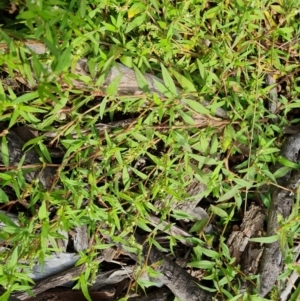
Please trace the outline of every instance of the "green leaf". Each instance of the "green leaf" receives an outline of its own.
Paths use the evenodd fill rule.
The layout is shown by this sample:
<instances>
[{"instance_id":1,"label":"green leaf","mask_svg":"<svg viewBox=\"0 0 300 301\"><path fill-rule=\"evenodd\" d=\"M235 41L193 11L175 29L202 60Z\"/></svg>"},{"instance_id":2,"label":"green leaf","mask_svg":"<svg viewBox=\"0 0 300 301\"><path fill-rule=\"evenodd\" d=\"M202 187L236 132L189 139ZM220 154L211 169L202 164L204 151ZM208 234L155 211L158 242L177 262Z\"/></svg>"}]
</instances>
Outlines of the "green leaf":
<instances>
[{"instance_id":1,"label":"green leaf","mask_svg":"<svg viewBox=\"0 0 300 301\"><path fill-rule=\"evenodd\" d=\"M82 19L84 19L86 15L86 0L79 0L79 14Z\"/></svg>"},{"instance_id":2,"label":"green leaf","mask_svg":"<svg viewBox=\"0 0 300 301\"><path fill-rule=\"evenodd\" d=\"M143 14L137 17L132 21L131 21L127 27L127 29L125 31L126 35L128 33L137 27L143 24L146 18L146 13Z\"/></svg>"},{"instance_id":3,"label":"green leaf","mask_svg":"<svg viewBox=\"0 0 300 301\"><path fill-rule=\"evenodd\" d=\"M106 92L108 96L114 96L116 95L118 91L118 87L122 77L122 74L119 74L108 86L106 89Z\"/></svg>"},{"instance_id":4,"label":"green leaf","mask_svg":"<svg viewBox=\"0 0 300 301\"><path fill-rule=\"evenodd\" d=\"M172 69L171 68L172 73L175 77L176 79L179 83L182 88L186 91L190 92L194 92L198 91L196 89L190 80L189 80L182 75L177 72L176 70Z\"/></svg>"},{"instance_id":5,"label":"green leaf","mask_svg":"<svg viewBox=\"0 0 300 301\"><path fill-rule=\"evenodd\" d=\"M201 261L196 261L188 263L187 266L192 267L198 268L201 269L213 269L215 266L215 262L211 261L203 260Z\"/></svg>"},{"instance_id":6,"label":"green leaf","mask_svg":"<svg viewBox=\"0 0 300 301\"><path fill-rule=\"evenodd\" d=\"M155 86L159 91L161 93L165 96L169 98L170 98L174 96L173 93L171 93L167 87L159 81L154 78L154 82Z\"/></svg>"},{"instance_id":7,"label":"green leaf","mask_svg":"<svg viewBox=\"0 0 300 301\"><path fill-rule=\"evenodd\" d=\"M135 72L136 79L141 90L146 93L150 91L149 88L148 82L147 80L140 70L134 65L133 67Z\"/></svg>"},{"instance_id":8,"label":"green leaf","mask_svg":"<svg viewBox=\"0 0 300 301\"><path fill-rule=\"evenodd\" d=\"M107 103L107 98L105 97L106 98L102 99L99 109L99 115L102 120L105 112L105 111Z\"/></svg>"},{"instance_id":9,"label":"green leaf","mask_svg":"<svg viewBox=\"0 0 300 301\"><path fill-rule=\"evenodd\" d=\"M32 146L32 147L36 145L37 144L42 143L40 142L44 139L43 138L42 136L37 136L39 137L36 137L28 141L23 145L22 150L26 150L28 146Z\"/></svg>"},{"instance_id":10,"label":"green leaf","mask_svg":"<svg viewBox=\"0 0 300 301\"><path fill-rule=\"evenodd\" d=\"M9 202L9 198L5 192L0 188L0 198L2 203L8 203Z\"/></svg>"},{"instance_id":11,"label":"green leaf","mask_svg":"<svg viewBox=\"0 0 300 301\"><path fill-rule=\"evenodd\" d=\"M174 132L174 136L177 141L179 144L180 145L190 153L192 152L191 148L188 142L184 136L183 136L178 132Z\"/></svg>"},{"instance_id":12,"label":"green leaf","mask_svg":"<svg viewBox=\"0 0 300 301\"><path fill-rule=\"evenodd\" d=\"M220 253L213 250L208 249L204 248L202 250L203 254L214 259L217 259L221 257L221 254Z\"/></svg>"},{"instance_id":13,"label":"green leaf","mask_svg":"<svg viewBox=\"0 0 300 301\"><path fill-rule=\"evenodd\" d=\"M201 103L194 100L188 99L184 99L184 102L193 110L198 113L202 114L209 115L211 112L202 105Z\"/></svg>"},{"instance_id":14,"label":"green leaf","mask_svg":"<svg viewBox=\"0 0 300 301\"><path fill-rule=\"evenodd\" d=\"M153 230L147 226L147 221L143 219L140 218L138 221L138 227L142 229L147 232L151 232Z\"/></svg>"},{"instance_id":15,"label":"green leaf","mask_svg":"<svg viewBox=\"0 0 300 301\"><path fill-rule=\"evenodd\" d=\"M161 65L162 74L163 78L164 84L169 91L175 96L178 94L177 89L172 78L167 70L162 63Z\"/></svg>"},{"instance_id":16,"label":"green leaf","mask_svg":"<svg viewBox=\"0 0 300 301\"><path fill-rule=\"evenodd\" d=\"M0 220L6 225L13 227L18 227L10 218L9 216L0 212Z\"/></svg>"},{"instance_id":17,"label":"green leaf","mask_svg":"<svg viewBox=\"0 0 300 301\"><path fill-rule=\"evenodd\" d=\"M63 71L68 67L71 65L71 51L72 47L70 45L68 48L64 50L62 54L61 53L57 61L56 65L54 69L55 72L59 73Z\"/></svg>"},{"instance_id":18,"label":"green leaf","mask_svg":"<svg viewBox=\"0 0 300 301\"><path fill-rule=\"evenodd\" d=\"M133 63L132 61L132 57L130 56L122 55L120 58L121 63L129 68L132 68Z\"/></svg>"},{"instance_id":19,"label":"green leaf","mask_svg":"<svg viewBox=\"0 0 300 301\"><path fill-rule=\"evenodd\" d=\"M40 246L41 244L41 249L44 254L46 254L47 249L48 241L49 227L49 223L48 221L44 219L42 223L41 239Z\"/></svg>"},{"instance_id":20,"label":"green leaf","mask_svg":"<svg viewBox=\"0 0 300 301\"><path fill-rule=\"evenodd\" d=\"M52 163L52 159L47 147L41 142L39 142L38 145L41 152L44 157L44 159L45 157L48 163Z\"/></svg>"},{"instance_id":21,"label":"green leaf","mask_svg":"<svg viewBox=\"0 0 300 301\"><path fill-rule=\"evenodd\" d=\"M283 177L288 173L291 171L291 167L284 166L276 170L274 174L272 175L276 178L280 178Z\"/></svg>"},{"instance_id":22,"label":"green leaf","mask_svg":"<svg viewBox=\"0 0 300 301\"><path fill-rule=\"evenodd\" d=\"M32 11L26 11L22 12L17 15L17 19L26 19L24 20L35 19L37 17L36 12Z\"/></svg>"},{"instance_id":23,"label":"green leaf","mask_svg":"<svg viewBox=\"0 0 300 301\"><path fill-rule=\"evenodd\" d=\"M130 176L128 172L128 170L126 166L123 166L122 177L123 182L126 187L128 187L130 184L131 180Z\"/></svg>"},{"instance_id":24,"label":"green leaf","mask_svg":"<svg viewBox=\"0 0 300 301\"><path fill-rule=\"evenodd\" d=\"M195 125L195 121L191 116L184 112L180 110L179 113L182 118L186 124L187 123L189 125Z\"/></svg>"},{"instance_id":25,"label":"green leaf","mask_svg":"<svg viewBox=\"0 0 300 301\"><path fill-rule=\"evenodd\" d=\"M278 241L279 237L279 235L275 235L267 237L251 238L248 240L251 242L267 243L272 243Z\"/></svg>"},{"instance_id":26,"label":"green leaf","mask_svg":"<svg viewBox=\"0 0 300 301\"><path fill-rule=\"evenodd\" d=\"M206 71L205 67L199 59L197 59L197 64L200 75L202 79L205 79L206 77Z\"/></svg>"},{"instance_id":27,"label":"green leaf","mask_svg":"<svg viewBox=\"0 0 300 301\"><path fill-rule=\"evenodd\" d=\"M234 186L228 191L223 195L221 196L217 202L222 202L228 200L232 198L237 194L238 194L240 189L241 189L241 186L240 185L236 185Z\"/></svg>"},{"instance_id":28,"label":"green leaf","mask_svg":"<svg viewBox=\"0 0 300 301\"><path fill-rule=\"evenodd\" d=\"M48 218L49 212L47 210L46 203L47 202L43 200L41 205L39 209L38 216L40 220L42 220Z\"/></svg>"},{"instance_id":29,"label":"green leaf","mask_svg":"<svg viewBox=\"0 0 300 301\"><path fill-rule=\"evenodd\" d=\"M11 255L7 264L7 268L10 269L14 269L16 266L18 262L19 252L19 248L17 247L15 247L11 254Z\"/></svg>"},{"instance_id":30,"label":"green leaf","mask_svg":"<svg viewBox=\"0 0 300 301\"><path fill-rule=\"evenodd\" d=\"M216 206L212 205L211 204L210 208L213 213L223 218L228 218L228 214L222 209Z\"/></svg>"},{"instance_id":31,"label":"green leaf","mask_svg":"<svg viewBox=\"0 0 300 301\"><path fill-rule=\"evenodd\" d=\"M81 283L80 281L80 286L85 297L88 301L92 301L92 300L89 294L87 283L87 279L82 279Z\"/></svg>"},{"instance_id":32,"label":"green leaf","mask_svg":"<svg viewBox=\"0 0 300 301\"><path fill-rule=\"evenodd\" d=\"M139 142L145 142L149 141L149 139L143 135L137 132L132 132L131 135Z\"/></svg>"},{"instance_id":33,"label":"green leaf","mask_svg":"<svg viewBox=\"0 0 300 301\"><path fill-rule=\"evenodd\" d=\"M299 163L295 163L286 158L282 156L279 156L277 159L279 163L287 167L293 168L296 169L300 169L300 165Z\"/></svg>"},{"instance_id":34,"label":"green leaf","mask_svg":"<svg viewBox=\"0 0 300 301\"><path fill-rule=\"evenodd\" d=\"M128 16L129 20L130 19L141 12L145 11L145 5L143 3L139 2L135 3L131 6L127 12Z\"/></svg>"},{"instance_id":35,"label":"green leaf","mask_svg":"<svg viewBox=\"0 0 300 301\"><path fill-rule=\"evenodd\" d=\"M22 94L20 97L16 98L13 102L15 104L25 103L29 101L32 101L38 98L39 96L38 91L33 91L35 92L30 92Z\"/></svg>"},{"instance_id":36,"label":"green leaf","mask_svg":"<svg viewBox=\"0 0 300 301\"><path fill-rule=\"evenodd\" d=\"M88 175L88 182L92 187L96 187L97 183L95 178L93 174L93 173L90 172Z\"/></svg>"},{"instance_id":37,"label":"green leaf","mask_svg":"<svg viewBox=\"0 0 300 301\"><path fill-rule=\"evenodd\" d=\"M13 177L12 176L11 174L4 173L0 173L0 179L3 179L7 181L11 181Z\"/></svg>"},{"instance_id":38,"label":"green leaf","mask_svg":"<svg viewBox=\"0 0 300 301\"><path fill-rule=\"evenodd\" d=\"M207 165L216 165L221 161L218 161L212 158L207 157L194 154L188 154L188 156L201 163Z\"/></svg>"},{"instance_id":39,"label":"green leaf","mask_svg":"<svg viewBox=\"0 0 300 301\"><path fill-rule=\"evenodd\" d=\"M228 301L233 301L240 300L240 298L244 295L240 294L232 298L228 299ZM252 301L252 298L251 299Z\"/></svg>"},{"instance_id":40,"label":"green leaf","mask_svg":"<svg viewBox=\"0 0 300 301\"><path fill-rule=\"evenodd\" d=\"M40 120L34 116L34 115L29 112L25 112L21 110L19 112L22 117L27 121L30 123L31 123L35 124L40 122Z\"/></svg>"},{"instance_id":41,"label":"green leaf","mask_svg":"<svg viewBox=\"0 0 300 301\"><path fill-rule=\"evenodd\" d=\"M9 150L7 141L6 136L4 136L2 137L1 150L1 154L2 160L5 166L8 167L9 167L10 163L9 162Z\"/></svg>"},{"instance_id":42,"label":"green leaf","mask_svg":"<svg viewBox=\"0 0 300 301\"><path fill-rule=\"evenodd\" d=\"M195 232L199 233L199 231L202 231L204 229L208 222L208 218L205 218L201 220L195 222L193 226L190 228L189 232L191 233Z\"/></svg>"},{"instance_id":43,"label":"green leaf","mask_svg":"<svg viewBox=\"0 0 300 301\"><path fill-rule=\"evenodd\" d=\"M46 113L47 111L43 109L42 109L32 106L20 104L19 107L19 109L25 111L25 112L38 113Z\"/></svg>"}]
</instances>

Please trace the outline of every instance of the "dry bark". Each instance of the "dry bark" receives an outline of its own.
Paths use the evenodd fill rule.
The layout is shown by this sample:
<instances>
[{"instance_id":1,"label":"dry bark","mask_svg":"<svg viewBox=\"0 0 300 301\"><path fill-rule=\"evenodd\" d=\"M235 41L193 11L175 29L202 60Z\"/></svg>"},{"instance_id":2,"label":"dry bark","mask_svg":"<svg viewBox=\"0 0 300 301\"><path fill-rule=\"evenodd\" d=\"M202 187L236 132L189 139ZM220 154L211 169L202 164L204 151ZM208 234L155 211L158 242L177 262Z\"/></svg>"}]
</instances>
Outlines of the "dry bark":
<instances>
[{"instance_id":1,"label":"dry bark","mask_svg":"<svg viewBox=\"0 0 300 301\"><path fill-rule=\"evenodd\" d=\"M171 294L171 291L165 287L163 287L156 291L147 295L148 296L135 297L129 298L128 301L173 301L174 299L173 294Z\"/></svg>"},{"instance_id":2,"label":"dry bark","mask_svg":"<svg viewBox=\"0 0 300 301\"><path fill-rule=\"evenodd\" d=\"M257 270L258 260L258 254L262 251L259 249L252 248L252 246L249 242L249 239L255 237L260 236L263 230L263 225L265 216L260 207L253 205L252 204L247 212L246 210L240 229L232 232L227 242L230 252L231 256L236 259L235 264L241 264L241 270L247 274L255 274ZM250 255L253 254L253 256Z\"/></svg>"},{"instance_id":3,"label":"dry bark","mask_svg":"<svg viewBox=\"0 0 300 301\"><path fill-rule=\"evenodd\" d=\"M284 219L289 216L295 197L293 192L297 189L300 181L300 171L298 170L293 172L289 172L283 177L278 180L278 183L285 188L284 190L278 187L272 190L271 201L268 216L267 236L274 236L279 228L278 215L282 215ZM261 275L260 295L265 296L273 287L282 269L283 263L279 240L265 246L259 270ZM299 162L300 138L300 134L297 134L286 139L281 150L281 155L293 162ZM277 164L276 169L280 168L281 164Z\"/></svg>"},{"instance_id":4,"label":"dry bark","mask_svg":"<svg viewBox=\"0 0 300 301\"><path fill-rule=\"evenodd\" d=\"M83 294L82 291L63 288L55 288L42 293L39 295L34 297L30 297L24 300L27 301L71 301L69 300L76 301L85 301L87 300ZM95 292L90 292L89 294L90 296L92 301L110 301L114 300L115 290L112 288L107 288L107 289Z\"/></svg>"},{"instance_id":5,"label":"dry bark","mask_svg":"<svg viewBox=\"0 0 300 301\"><path fill-rule=\"evenodd\" d=\"M35 286L31 290L34 295L38 295L44 292L49 290L60 286L71 281L76 277L80 275L84 269L84 266L79 266L77 267L73 267L63 271L39 281L37 281ZM112 285L118 283L131 275L133 270L133 266L126 266L121 272L114 270L107 272L100 272L96 277L95 282L89 290L94 292L105 286ZM112 249L107 249L99 256L94 260L100 263L104 261L111 261L111 251ZM19 293L13 295L20 300L26 300L30 297L27 293ZM112 253L115 254L115 251Z\"/></svg>"},{"instance_id":6,"label":"dry bark","mask_svg":"<svg viewBox=\"0 0 300 301\"><path fill-rule=\"evenodd\" d=\"M274 85L274 87L270 89L269 94L269 110L272 114L276 114L277 111L280 106L280 102L278 100L278 94L276 82L272 74L266 74L266 83L269 87L270 86ZM272 119L273 123L274 123L278 121L278 117L276 117Z\"/></svg>"},{"instance_id":7,"label":"dry bark","mask_svg":"<svg viewBox=\"0 0 300 301\"><path fill-rule=\"evenodd\" d=\"M200 288L199 284L196 278L192 277L187 271L171 260L159 251L153 246L151 246L147 243L143 243L143 240L137 234L135 237L138 242L143 244L143 255L145 261L149 264L157 271L162 274L157 278L160 280L172 291L175 296L182 300L197 301L212 301L212 295Z\"/></svg>"}]
</instances>

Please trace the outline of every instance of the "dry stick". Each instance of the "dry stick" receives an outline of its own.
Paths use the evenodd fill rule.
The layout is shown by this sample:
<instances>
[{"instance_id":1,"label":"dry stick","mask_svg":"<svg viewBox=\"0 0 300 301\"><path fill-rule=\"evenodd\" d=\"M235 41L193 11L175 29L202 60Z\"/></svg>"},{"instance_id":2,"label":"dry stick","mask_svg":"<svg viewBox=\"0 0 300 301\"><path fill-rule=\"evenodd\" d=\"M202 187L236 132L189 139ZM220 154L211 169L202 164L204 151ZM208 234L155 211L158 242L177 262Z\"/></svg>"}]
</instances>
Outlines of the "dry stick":
<instances>
[{"instance_id":1,"label":"dry stick","mask_svg":"<svg viewBox=\"0 0 300 301\"><path fill-rule=\"evenodd\" d=\"M296 190L300 181L300 170L288 173L283 177L277 180L279 184L289 189L290 190L283 190L277 187L272 191L270 209L269 207L268 219L267 236L271 236L276 235L276 232L279 228L278 215L282 215L284 219L289 216L295 197L291 192ZM266 244L263 254L262 260L259 267L261 277L260 284L260 296L264 296L270 292L274 285L282 269L283 264L282 255L280 247L280 241L275 242L270 244ZM297 134L286 139L281 150L281 155L289 160L293 162L297 162L300 149L300 134ZM281 167L279 163L275 168L277 169Z\"/></svg>"},{"instance_id":2,"label":"dry stick","mask_svg":"<svg viewBox=\"0 0 300 301\"><path fill-rule=\"evenodd\" d=\"M142 239L139 235L135 234L135 238L139 243L143 244L143 256L146 261L147 259L147 264L152 265L152 268L161 273L157 278L163 282L174 294L177 297L182 300L195 301L212 301L212 294L201 289L198 282L196 278L192 277L186 270L182 268L159 251L153 246L149 246L149 243L144 243Z\"/></svg>"},{"instance_id":3,"label":"dry stick","mask_svg":"<svg viewBox=\"0 0 300 301\"><path fill-rule=\"evenodd\" d=\"M242 258L246 256L250 258L249 241L250 239L257 236L258 232L263 230L263 225L265 217L262 210L259 206L251 205L249 209L245 213L240 229L237 231L233 231L227 241L227 245L230 251L230 255L236 259L235 264L239 264ZM248 274L251 266L253 262L249 262L241 261L241 268L244 273Z\"/></svg>"},{"instance_id":4,"label":"dry stick","mask_svg":"<svg viewBox=\"0 0 300 301\"><path fill-rule=\"evenodd\" d=\"M74 278L79 276L84 270L84 266L80 266L71 268L58 273L45 279L38 281L32 290L31 290L34 295L38 295L48 290L62 285L63 284L73 280ZM97 290L106 285L111 285L119 282L131 275L133 268L132 266L128 266L124 268L125 272L119 273L115 270L107 272L102 272L97 275L95 282L93 286L97 288ZM20 293L18 294L14 294L14 296L21 300L27 299L30 296L26 293ZM94 260L100 263L107 260L105 255L100 255ZM90 290L93 291L93 289Z\"/></svg>"},{"instance_id":5,"label":"dry stick","mask_svg":"<svg viewBox=\"0 0 300 301\"><path fill-rule=\"evenodd\" d=\"M286 286L280 295L280 300L282 301L286 301L291 293L293 289L295 286L295 284L300 277L299 273L297 271L293 271L291 275L287 278L286 282ZM294 250L295 255L294 256L294 260L297 265L300 265L300 256L299 258L300 252L300 244L298 244L298 245Z\"/></svg>"},{"instance_id":6,"label":"dry stick","mask_svg":"<svg viewBox=\"0 0 300 301\"><path fill-rule=\"evenodd\" d=\"M163 287L158 290L145 296L139 297L133 297L128 299L128 301L165 301L170 300L170 292L169 288ZM171 299L171 300L175 299L171 296Z\"/></svg>"},{"instance_id":7,"label":"dry stick","mask_svg":"<svg viewBox=\"0 0 300 301\"><path fill-rule=\"evenodd\" d=\"M274 86L269 92L269 99L270 97L269 104L269 109L272 114L276 114L277 111L280 105L280 104L278 101L278 94L277 89L276 82L272 75L270 74L266 74L266 84L269 86L275 85ZM276 122L278 118L276 117L271 120L274 122Z\"/></svg>"},{"instance_id":8,"label":"dry stick","mask_svg":"<svg viewBox=\"0 0 300 301\"><path fill-rule=\"evenodd\" d=\"M37 295L47 290L61 285L67 282L80 275L82 271L83 267L84 266L77 266L79 267L74 267L49 277L46 279L39 281L32 290L33 294ZM13 295L21 300L23 300L29 297L30 296L26 293L22 293L18 294ZM103 257L101 255L99 259Z\"/></svg>"}]
</instances>

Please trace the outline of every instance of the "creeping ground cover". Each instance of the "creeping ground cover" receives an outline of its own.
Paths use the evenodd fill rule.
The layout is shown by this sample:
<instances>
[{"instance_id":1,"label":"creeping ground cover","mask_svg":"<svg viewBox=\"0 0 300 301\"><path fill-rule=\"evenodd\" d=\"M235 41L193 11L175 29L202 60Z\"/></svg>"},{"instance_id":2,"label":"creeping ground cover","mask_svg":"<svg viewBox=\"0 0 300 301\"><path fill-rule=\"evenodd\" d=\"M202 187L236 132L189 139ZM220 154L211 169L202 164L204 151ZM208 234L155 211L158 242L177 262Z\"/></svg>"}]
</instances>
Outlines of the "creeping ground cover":
<instances>
[{"instance_id":1,"label":"creeping ground cover","mask_svg":"<svg viewBox=\"0 0 300 301\"><path fill-rule=\"evenodd\" d=\"M9 300L11 295L20 300L64 300L154 300L299 300L300 290L299 270L300 252L299 204L300 162L300 66L299 62L300 22L300 0L207 1L109 0L9 0L0 2L0 288L0 300Z\"/></svg>"}]
</instances>

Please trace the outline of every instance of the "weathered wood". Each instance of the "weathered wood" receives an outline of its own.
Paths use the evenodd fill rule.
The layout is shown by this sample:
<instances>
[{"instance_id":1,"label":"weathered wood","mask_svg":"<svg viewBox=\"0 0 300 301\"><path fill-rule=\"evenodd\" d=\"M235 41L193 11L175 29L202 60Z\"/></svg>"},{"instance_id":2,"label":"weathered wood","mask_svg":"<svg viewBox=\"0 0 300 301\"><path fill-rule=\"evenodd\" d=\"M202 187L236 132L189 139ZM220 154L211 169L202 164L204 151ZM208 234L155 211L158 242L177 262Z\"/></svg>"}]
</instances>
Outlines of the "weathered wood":
<instances>
[{"instance_id":1,"label":"weathered wood","mask_svg":"<svg viewBox=\"0 0 300 301\"><path fill-rule=\"evenodd\" d=\"M157 271L161 273L157 278L163 282L173 293L177 297L182 300L195 301L212 301L212 295L200 288L199 284L197 279L191 276L187 271L171 260L159 251L153 246L151 246L147 243L143 243L143 240L137 235L134 236L138 242L143 244L143 250L144 260L147 261L147 264L151 264L153 268Z\"/></svg>"},{"instance_id":2,"label":"weathered wood","mask_svg":"<svg viewBox=\"0 0 300 301\"><path fill-rule=\"evenodd\" d=\"M300 171L298 170L293 172L291 171L287 173L284 177L278 179L278 183L286 189L282 189L278 187L274 188L271 195L271 202L268 215L268 219L267 236L274 236L279 228L278 215L282 215L284 219L289 216L295 197L293 192L296 190L300 182ZM264 250L262 259L260 264L259 271L261 276L260 279L260 295L265 296L273 287L282 269L283 263L279 240L270 244L266 244ZM293 162L299 162L300 140L300 134L297 134L286 139L282 147L281 154L284 157ZM276 169L280 168L281 164L277 164Z\"/></svg>"},{"instance_id":3,"label":"weathered wood","mask_svg":"<svg viewBox=\"0 0 300 301\"><path fill-rule=\"evenodd\" d=\"M235 263L239 264L240 262L242 271L248 274L255 274L257 269L254 267L259 263L254 260L257 258L257 253L254 259L250 255L252 250L250 248L249 239L258 236L263 230L263 226L265 215L260 207L253 205L248 209L245 213L243 220L239 230L233 231L228 239L227 244L229 248L231 256L236 259Z\"/></svg>"},{"instance_id":4,"label":"weathered wood","mask_svg":"<svg viewBox=\"0 0 300 301\"><path fill-rule=\"evenodd\" d=\"M273 75L268 73L267 75L266 73L266 84L269 86L275 86L269 90L269 109L272 114L276 114L277 111L280 105L280 103L278 100L278 94L276 82L273 76ZM278 117L276 117L271 120L275 123L278 119Z\"/></svg>"},{"instance_id":5,"label":"weathered wood","mask_svg":"<svg viewBox=\"0 0 300 301\"><path fill-rule=\"evenodd\" d=\"M164 287L156 291L147 295L148 296L133 297L128 299L128 301L173 301L174 299L174 298L171 293L171 292L168 288Z\"/></svg>"},{"instance_id":6,"label":"weathered wood","mask_svg":"<svg viewBox=\"0 0 300 301\"><path fill-rule=\"evenodd\" d=\"M85 301L87 300L83 294L82 291L78 290L73 290L65 288L55 288L42 293L37 296L33 297L29 297L23 301L77 301ZM115 289L111 288L107 288L100 291L94 292L90 292L89 294L92 301L111 301L116 299L114 297L115 293Z\"/></svg>"},{"instance_id":7,"label":"weathered wood","mask_svg":"<svg viewBox=\"0 0 300 301\"><path fill-rule=\"evenodd\" d=\"M48 290L62 285L72 280L76 277L80 275L84 269L84 266L77 266L79 267L74 267L66 269L47 278L42 280L37 281L35 285L32 289L33 295L38 295ZM116 283L127 277L132 273L133 267L127 267L125 272L121 274L116 272L115 270L103 273L99 273L95 282L94 287L100 288L106 285L110 285ZM19 293L13 295L21 300L26 300L30 296L26 293ZM103 255L98 256L95 260L100 263L108 259L104 253Z\"/></svg>"}]
</instances>

